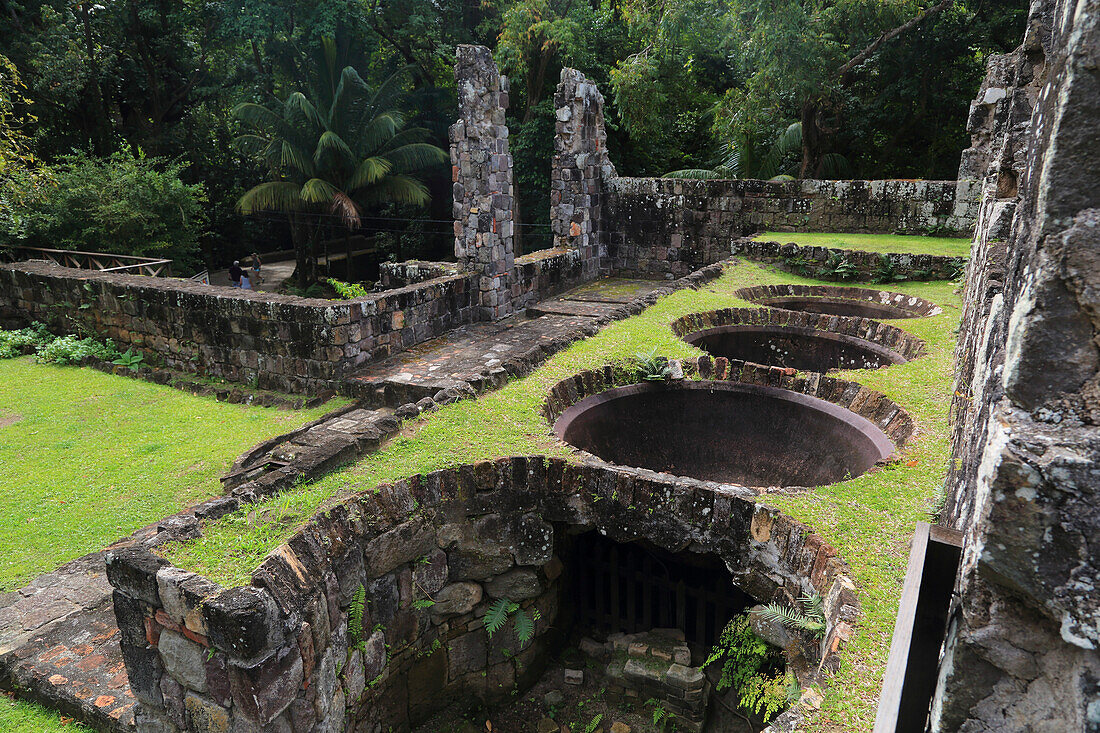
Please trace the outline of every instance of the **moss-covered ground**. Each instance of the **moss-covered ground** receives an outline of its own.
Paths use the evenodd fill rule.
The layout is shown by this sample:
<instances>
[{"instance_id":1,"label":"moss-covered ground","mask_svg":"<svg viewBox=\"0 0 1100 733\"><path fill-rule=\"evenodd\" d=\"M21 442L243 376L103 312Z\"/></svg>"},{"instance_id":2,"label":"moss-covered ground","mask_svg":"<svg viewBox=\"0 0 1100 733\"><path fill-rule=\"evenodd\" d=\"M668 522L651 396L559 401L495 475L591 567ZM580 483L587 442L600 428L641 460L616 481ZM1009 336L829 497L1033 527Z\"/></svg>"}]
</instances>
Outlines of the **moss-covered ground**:
<instances>
[{"instance_id":1,"label":"moss-covered ground","mask_svg":"<svg viewBox=\"0 0 1100 733\"><path fill-rule=\"evenodd\" d=\"M969 238L955 238L909 235L825 233L808 233L766 232L753 238L762 241L777 241L783 243L793 243L803 246L819 246L882 253L924 254L968 257L971 243Z\"/></svg>"},{"instance_id":2,"label":"moss-covered ground","mask_svg":"<svg viewBox=\"0 0 1100 733\"><path fill-rule=\"evenodd\" d=\"M555 440L539 409L546 391L556 382L584 368L631 359L636 353L653 349L669 357L692 357L702 353L674 337L668 323L689 312L746 304L732 295L741 286L771 283L811 283L815 281L749 264L728 267L723 276L697 291L683 290L666 297L638 316L612 324L598 334L559 353L537 371L475 401L460 402L407 424L401 435L370 456L315 483L295 489L247 512L207 526L201 539L169 549L171 561L198 571L227 586L245 583L262 558L327 501L401 477L458 464L516 454L570 455L568 448ZM890 322L927 341L928 356L886 369L844 372L840 376L882 391L910 412L919 430L902 452L901 462L847 481L795 496L769 495L760 499L815 527L851 565L864 611L835 683L827 689L819 725L824 730L866 731L872 727L908 553L908 543L916 522L924 519L937 502L949 458L948 408L951 395L952 354L960 310L957 283L896 283L891 289L913 294L944 306L943 315Z\"/></svg>"}]
</instances>

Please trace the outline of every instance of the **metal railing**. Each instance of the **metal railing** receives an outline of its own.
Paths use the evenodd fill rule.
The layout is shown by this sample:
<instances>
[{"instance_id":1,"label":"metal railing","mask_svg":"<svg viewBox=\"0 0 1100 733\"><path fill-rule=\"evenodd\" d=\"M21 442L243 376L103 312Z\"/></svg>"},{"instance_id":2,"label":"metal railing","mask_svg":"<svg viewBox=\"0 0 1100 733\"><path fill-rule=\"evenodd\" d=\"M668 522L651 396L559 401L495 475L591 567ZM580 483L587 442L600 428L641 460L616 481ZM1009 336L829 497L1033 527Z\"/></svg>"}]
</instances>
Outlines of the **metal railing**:
<instances>
[{"instance_id":1,"label":"metal railing","mask_svg":"<svg viewBox=\"0 0 1100 733\"><path fill-rule=\"evenodd\" d=\"M117 272L127 274L137 274L155 277L171 277L172 260L125 255L42 248L23 246L14 246L8 251L18 259L43 259L65 267L96 270L103 272Z\"/></svg>"}]
</instances>

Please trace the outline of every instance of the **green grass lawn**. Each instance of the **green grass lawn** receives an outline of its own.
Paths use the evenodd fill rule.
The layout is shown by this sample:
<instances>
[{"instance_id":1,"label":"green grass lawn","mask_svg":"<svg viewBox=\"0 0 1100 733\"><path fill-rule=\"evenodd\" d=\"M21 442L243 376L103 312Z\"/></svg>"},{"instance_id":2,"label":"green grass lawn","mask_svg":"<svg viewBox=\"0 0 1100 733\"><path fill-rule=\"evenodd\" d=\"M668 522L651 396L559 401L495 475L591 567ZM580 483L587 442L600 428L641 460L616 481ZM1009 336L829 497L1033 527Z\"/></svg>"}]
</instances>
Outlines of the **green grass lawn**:
<instances>
[{"instance_id":1,"label":"green grass lawn","mask_svg":"<svg viewBox=\"0 0 1100 733\"><path fill-rule=\"evenodd\" d=\"M769 283L811 283L816 281L747 264L728 268L723 276L697 291L682 290L664 298L638 316L612 324L594 336L554 356L539 370L475 401L457 403L407 425L402 435L356 464L316 482L274 498L249 513L249 518L238 517L208 525L201 540L169 548L169 559L229 586L247 583L252 569L324 503L386 481L451 465L517 454L571 455L568 449L554 440L539 410L548 387L578 371L656 348L670 357L692 357L702 353L671 334L669 323L683 314L744 303L732 295L740 287ZM843 666L827 695L817 727L826 730L867 731L872 726L908 554L908 544L916 522L925 519L939 497L949 457L948 407L951 395L952 359L960 303L956 283L896 283L894 289L920 296L945 307L940 316L891 322L927 341L928 355L912 362L883 369L846 372L841 375L882 391L910 412L918 424L918 431L904 450L900 464L797 496L766 496L761 499L816 528L851 565L864 610L858 630L843 655Z\"/></svg>"},{"instance_id":2,"label":"green grass lawn","mask_svg":"<svg viewBox=\"0 0 1100 733\"><path fill-rule=\"evenodd\" d=\"M922 254L968 257L970 250L970 239L925 236L870 234L765 232L753 238L759 241L777 241L783 243L793 243L803 246L819 246L881 253Z\"/></svg>"},{"instance_id":3,"label":"green grass lawn","mask_svg":"<svg viewBox=\"0 0 1100 733\"><path fill-rule=\"evenodd\" d=\"M36 364L31 356L0 361L0 517L0 591L19 588L35 576L106 545L199 500L220 493L219 478L242 452L264 439L286 432L337 407L333 402L313 410L296 412L221 403L209 397L198 397L167 387L78 367Z\"/></svg>"},{"instance_id":4,"label":"green grass lawn","mask_svg":"<svg viewBox=\"0 0 1100 733\"><path fill-rule=\"evenodd\" d=\"M11 698L6 693L0 696L0 729L5 733L93 733L93 730L38 704Z\"/></svg>"}]
</instances>

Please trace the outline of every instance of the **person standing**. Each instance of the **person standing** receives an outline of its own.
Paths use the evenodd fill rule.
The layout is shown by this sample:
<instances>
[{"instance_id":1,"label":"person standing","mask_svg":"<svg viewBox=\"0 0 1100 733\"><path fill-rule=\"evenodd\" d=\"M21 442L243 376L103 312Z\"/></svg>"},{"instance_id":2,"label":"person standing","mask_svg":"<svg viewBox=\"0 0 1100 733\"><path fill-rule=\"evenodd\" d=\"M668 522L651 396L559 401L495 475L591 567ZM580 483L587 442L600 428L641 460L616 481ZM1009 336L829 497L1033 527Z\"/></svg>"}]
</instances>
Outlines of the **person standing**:
<instances>
[{"instance_id":1,"label":"person standing","mask_svg":"<svg viewBox=\"0 0 1100 733\"><path fill-rule=\"evenodd\" d=\"M258 288L264 281L260 271L262 263L259 254L254 252L251 256L251 270L249 274L251 283L254 288Z\"/></svg>"},{"instance_id":2,"label":"person standing","mask_svg":"<svg viewBox=\"0 0 1100 733\"><path fill-rule=\"evenodd\" d=\"M229 280L230 278L233 287L242 287L242 276L244 275L244 271L240 266L239 261L234 261L232 266L228 269Z\"/></svg>"}]
</instances>

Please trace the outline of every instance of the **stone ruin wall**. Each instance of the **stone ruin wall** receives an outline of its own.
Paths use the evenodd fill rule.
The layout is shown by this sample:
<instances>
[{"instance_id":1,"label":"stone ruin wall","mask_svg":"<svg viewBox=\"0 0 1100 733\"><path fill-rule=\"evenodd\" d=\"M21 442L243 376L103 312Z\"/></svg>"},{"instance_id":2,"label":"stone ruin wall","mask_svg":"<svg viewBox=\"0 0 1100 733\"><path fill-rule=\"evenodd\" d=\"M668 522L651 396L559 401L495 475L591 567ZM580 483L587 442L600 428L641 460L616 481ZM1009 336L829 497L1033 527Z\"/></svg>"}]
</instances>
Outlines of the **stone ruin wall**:
<instances>
[{"instance_id":1,"label":"stone ruin wall","mask_svg":"<svg viewBox=\"0 0 1100 733\"><path fill-rule=\"evenodd\" d=\"M575 69L564 68L555 96L556 118L555 150L551 176L551 217L555 246L580 254L584 279L596 272L595 258L602 273L660 279L678 277L737 253L734 243L749 234L763 230L849 232L970 234L977 211L979 183L970 180L950 181L896 180L870 181L821 181L699 180L619 177L607 151L602 95L596 85ZM933 262L929 267L952 271L956 275L957 263ZM758 253L745 249L749 257Z\"/></svg>"},{"instance_id":2,"label":"stone ruin wall","mask_svg":"<svg viewBox=\"0 0 1100 733\"><path fill-rule=\"evenodd\" d=\"M126 548L108 556L108 572L131 688L139 701L138 730L160 731L264 730L303 733L318 731L408 729L452 701L500 701L536 679L568 616L568 603L561 597L564 569L557 552L569 535L595 529L621 543L644 539L667 551L717 554L729 568L734 582L758 600L788 603L811 589L823 597L829 629L820 644L824 667L835 668L835 651L848 637L859 606L845 564L818 534L774 510L717 490L651 473L646 477L544 457L516 457L418 475L353 496L323 512L262 562L248 586L227 589L171 565L145 548ZM542 614L530 645L519 650L508 626L489 640L480 621L491 599L504 596ZM349 610L360 586L366 597L362 635L349 634ZM436 603L413 605L430 596Z\"/></svg>"},{"instance_id":3,"label":"stone ruin wall","mask_svg":"<svg viewBox=\"0 0 1100 733\"><path fill-rule=\"evenodd\" d=\"M348 301L332 301L205 285L189 281L67 268L44 262L26 262L0 267L0 324L19 327L33 321L43 322L59 333L90 332L112 340L122 349L133 347L160 358L170 368L213 376L285 392L317 391L335 388L346 375L369 360L383 358L475 319L474 283L468 274L454 274Z\"/></svg>"},{"instance_id":4,"label":"stone ruin wall","mask_svg":"<svg viewBox=\"0 0 1100 733\"><path fill-rule=\"evenodd\" d=\"M820 210L834 228L842 226L830 208L854 206L859 227L890 229L965 219L969 199L936 182L831 182L687 181L619 178L608 156L600 91L578 71L564 68L555 98L557 104L551 216L556 247L519 257L514 256L513 237L515 202L505 114L509 88L485 47L459 46L456 62L461 117L450 129L455 219L455 252L458 263L403 262L381 268L384 291L343 303L206 286L189 282L69 269L32 262L0 266L0 321L9 326L39 320L62 332L84 329L158 356L171 368L287 392L333 389L357 368L468 323L505 317L531 304L605 273L673 279L727 258L735 248L767 258L766 248L735 242L747 227L766 226L792 226ZM897 262L899 272L945 269L940 262Z\"/></svg>"},{"instance_id":5,"label":"stone ruin wall","mask_svg":"<svg viewBox=\"0 0 1100 733\"><path fill-rule=\"evenodd\" d=\"M744 236L763 231L898 233L920 234L932 230L943 236L970 234L977 208L977 185L970 181L883 180L879 181L824 181L698 180L653 178L621 178L609 180L606 209L610 266L613 271L647 277L676 276L729 256L732 243Z\"/></svg>"},{"instance_id":6,"label":"stone ruin wall","mask_svg":"<svg viewBox=\"0 0 1100 733\"><path fill-rule=\"evenodd\" d=\"M500 75L488 49L482 46L459 45L456 50L455 77L460 119L449 128L455 228L455 256L465 271L480 273L478 301L483 320L494 320L512 313L506 280L514 263L514 211L512 166L505 115L509 99L508 79Z\"/></svg>"},{"instance_id":7,"label":"stone ruin wall","mask_svg":"<svg viewBox=\"0 0 1100 733\"><path fill-rule=\"evenodd\" d=\"M772 241L759 241L749 238L742 238L734 241L731 246L732 252L754 261L768 263L789 272L826 281L879 282L891 282L895 280L954 280L964 273L969 258L938 255L870 252ZM843 263L851 269L848 274L840 274L835 270L836 263Z\"/></svg>"},{"instance_id":8,"label":"stone ruin wall","mask_svg":"<svg viewBox=\"0 0 1100 733\"><path fill-rule=\"evenodd\" d=\"M967 533L931 718L933 731L1041 730L1100 730L1100 566L1095 545L1100 532L1100 386L1097 374L1100 361L1100 87L1100 1L1033 0L1023 43L1014 53L990 59L987 79L972 107L969 124L975 146L964 154L962 175L981 178L982 200L974 241L957 355L952 468L939 521Z\"/></svg>"}]
</instances>

